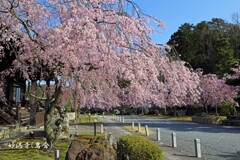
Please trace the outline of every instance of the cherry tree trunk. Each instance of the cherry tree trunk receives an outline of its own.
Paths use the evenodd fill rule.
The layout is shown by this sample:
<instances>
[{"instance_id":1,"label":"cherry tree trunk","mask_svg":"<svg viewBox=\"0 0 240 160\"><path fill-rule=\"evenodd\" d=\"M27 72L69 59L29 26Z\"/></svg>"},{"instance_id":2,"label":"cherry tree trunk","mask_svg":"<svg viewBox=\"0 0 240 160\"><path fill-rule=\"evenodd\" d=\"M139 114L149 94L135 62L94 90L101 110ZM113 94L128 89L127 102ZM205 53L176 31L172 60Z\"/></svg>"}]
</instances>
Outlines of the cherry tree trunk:
<instances>
[{"instance_id":1,"label":"cherry tree trunk","mask_svg":"<svg viewBox=\"0 0 240 160\"><path fill-rule=\"evenodd\" d=\"M164 115L167 115L167 109L168 108L164 107Z\"/></svg>"},{"instance_id":2,"label":"cherry tree trunk","mask_svg":"<svg viewBox=\"0 0 240 160\"><path fill-rule=\"evenodd\" d=\"M208 106L206 104L205 107L206 115L208 112Z\"/></svg>"},{"instance_id":3,"label":"cherry tree trunk","mask_svg":"<svg viewBox=\"0 0 240 160\"><path fill-rule=\"evenodd\" d=\"M56 141L60 131L55 128L54 129L55 123L54 114L54 110L56 107L57 101L58 103L59 96L61 93L61 86L57 86L58 84L56 80L55 83L55 90L53 94L52 95L48 94L50 93L50 80L46 82L47 86L47 91L46 89L47 97L46 95L47 99L45 101L45 107L44 122L44 126L45 134L47 141L47 142L50 146L50 149L55 146L54 145L55 141Z\"/></svg>"},{"instance_id":4,"label":"cherry tree trunk","mask_svg":"<svg viewBox=\"0 0 240 160\"><path fill-rule=\"evenodd\" d=\"M30 97L30 108L31 106L30 113L30 124L31 126L35 126L36 124L36 114L37 102L36 98L35 98L31 96ZM31 93L34 93L32 94L37 95L37 82L35 81L36 82L32 82L31 87ZM28 87L30 87L29 85Z\"/></svg>"},{"instance_id":5,"label":"cherry tree trunk","mask_svg":"<svg viewBox=\"0 0 240 160\"><path fill-rule=\"evenodd\" d=\"M54 107L52 106L51 105L50 101L47 99L45 102L45 107L44 122L44 126L45 134L47 141L47 142L50 146L50 148L52 148L54 144L55 139L56 139L53 126L54 126L54 117L53 119L54 113Z\"/></svg>"},{"instance_id":6,"label":"cherry tree trunk","mask_svg":"<svg viewBox=\"0 0 240 160\"><path fill-rule=\"evenodd\" d=\"M218 115L218 106L216 106L215 109L215 114Z\"/></svg>"}]
</instances>

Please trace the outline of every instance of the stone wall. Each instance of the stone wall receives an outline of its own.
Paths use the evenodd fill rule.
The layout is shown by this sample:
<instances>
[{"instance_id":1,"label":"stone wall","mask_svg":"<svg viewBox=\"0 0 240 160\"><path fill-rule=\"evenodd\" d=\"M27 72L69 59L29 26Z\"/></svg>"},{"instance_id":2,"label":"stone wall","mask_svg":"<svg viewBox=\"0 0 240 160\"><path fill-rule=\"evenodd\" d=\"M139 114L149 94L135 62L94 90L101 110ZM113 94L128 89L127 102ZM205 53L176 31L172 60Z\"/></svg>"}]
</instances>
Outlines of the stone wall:
<instances>
[{"instance_id":1,"label":"stone wall","mask_svg":"<svg viewBox=\"0 0 240 160\"><path fill-rule=\"evenodd\" d=\"M202 117L194 116L193 118L192 116L192 121L197 123L208 124L222 124L222 120L221 120L217 117Z\"/></svg>"}]
</instances>

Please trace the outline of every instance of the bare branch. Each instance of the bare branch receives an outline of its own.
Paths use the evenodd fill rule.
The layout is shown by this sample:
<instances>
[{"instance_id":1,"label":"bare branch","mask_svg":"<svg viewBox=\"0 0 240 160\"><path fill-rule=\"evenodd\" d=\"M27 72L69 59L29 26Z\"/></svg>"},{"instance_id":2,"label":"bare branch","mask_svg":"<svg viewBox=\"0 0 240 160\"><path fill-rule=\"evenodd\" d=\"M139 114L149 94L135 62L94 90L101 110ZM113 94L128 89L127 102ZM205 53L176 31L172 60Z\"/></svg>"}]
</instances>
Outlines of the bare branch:
<instances>
[{"instance_id":1,"label":"bare branch","mask_svg":"<svg viewBox=\"0 0 240 160\"><path fill-rule=\"evenodd\" d=\"M28 87L27 92L31 97L41 100L46 100L48 98L44 97L39 97L35 95L30 92L30 85L31 87L30 82L29 80L29 87L28 85L27 89Z\"/></svg>"}]
</instances>

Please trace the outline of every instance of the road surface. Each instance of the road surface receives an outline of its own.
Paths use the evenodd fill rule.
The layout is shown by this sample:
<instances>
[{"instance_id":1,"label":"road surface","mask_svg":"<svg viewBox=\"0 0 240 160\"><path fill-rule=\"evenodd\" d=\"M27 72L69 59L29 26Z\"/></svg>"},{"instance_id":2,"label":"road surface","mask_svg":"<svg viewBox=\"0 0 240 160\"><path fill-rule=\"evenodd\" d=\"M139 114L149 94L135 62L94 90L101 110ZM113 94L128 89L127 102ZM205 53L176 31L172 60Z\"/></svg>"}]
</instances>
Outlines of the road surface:
<instances>
[{"instance_id":1,"label":"road surface","mask_svg":"<svg viewBox=\"0 0 240 160\"><path fill-rule=\"evenodd\" d=\"M147 126L154 131L150 138L155 139L156 135L155 134L157 128L160 128L161 132L161 139L164 144L171 146L172 142L171 141L171 132L175 132L177 136L177 148L180 150L185 151L193 156L195 155L194 143L194 139L198 138L201 141L202 159L211 160L235 160L236 158L237 151L240 151L240 127L236 127L215 125L201 124L189 122L178 121L162 119L151 118L142 116L124 116L125 119L125 123L129 123L130 125L133 120L135 122L135 126L137 126L137 122L141 122L141 126L149 125Z\"/></svg>"}]
</instances>

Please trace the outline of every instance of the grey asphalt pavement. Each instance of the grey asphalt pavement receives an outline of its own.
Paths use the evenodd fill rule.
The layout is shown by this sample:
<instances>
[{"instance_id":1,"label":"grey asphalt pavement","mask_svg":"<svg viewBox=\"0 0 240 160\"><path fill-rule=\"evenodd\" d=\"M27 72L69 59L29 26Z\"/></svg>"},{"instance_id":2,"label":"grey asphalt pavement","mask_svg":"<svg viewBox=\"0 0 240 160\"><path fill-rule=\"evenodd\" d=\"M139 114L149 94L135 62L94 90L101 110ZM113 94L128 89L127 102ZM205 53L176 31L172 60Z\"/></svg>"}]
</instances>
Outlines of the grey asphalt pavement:
<instances>
[{"instance_id":1,"label":"grey asphalt pavement","mask_svg":"<svg viewBox=\"0 0 240 160\"><path fill-rule=\"evenodd\" d=\"M197 159L194 155L190 155L189 152L184 152L180 150L172 148L172 147L161 142L157 142L155 139L157 138L151 138L150 136L146 138L148 138L151 140L152 140L163 149L164 153L164 160L195 160ZM106 117L108 118L104 118L104 127L108 128L107 129L107 132L111 132L114 138L114 141L117 142L117 141L121 136L126 135L142 135L138 133L133 131L130 131L123 126L127 124L127 123L122 123L114 120L110 117ZM133 117L125 117L128 118L129 118L129 121L127 118L127 122L131 122L130 121L130 118L133 118Z\"/></svg>"},{"instance_id":2,"label":"grey asphalt pavement","mask_svg":"<svg viewBox=\"0 0 240 160\"><path fill-rule=\"evenodd\" d=\"M141 123L141 127L146 125L155 132L158 127L161 131L161 136L162 142L166 145L171 146L171 132L175 132L177 136L177 149L187 153L191 156L195 155L194 143L194 139L198 138L201 141L202 159L211 160L235 160L236 158L237 151L240 151L240 127L223 126L219 125L200 124L196 123L180 121L161 119L151 118L143 116L125 116L125 123L131 124L132 121ZM148 138L156 139L156 135L153 135Z\"/></svg>"}]
</instances>

